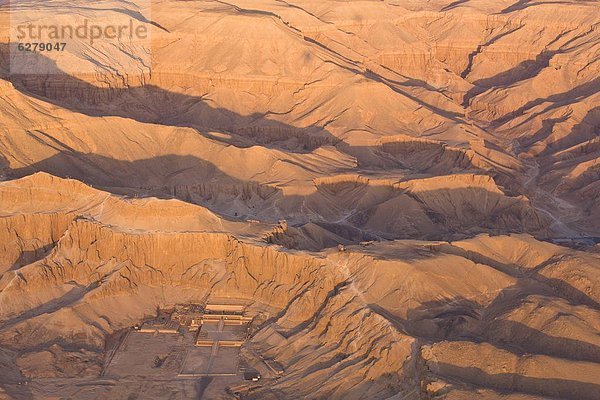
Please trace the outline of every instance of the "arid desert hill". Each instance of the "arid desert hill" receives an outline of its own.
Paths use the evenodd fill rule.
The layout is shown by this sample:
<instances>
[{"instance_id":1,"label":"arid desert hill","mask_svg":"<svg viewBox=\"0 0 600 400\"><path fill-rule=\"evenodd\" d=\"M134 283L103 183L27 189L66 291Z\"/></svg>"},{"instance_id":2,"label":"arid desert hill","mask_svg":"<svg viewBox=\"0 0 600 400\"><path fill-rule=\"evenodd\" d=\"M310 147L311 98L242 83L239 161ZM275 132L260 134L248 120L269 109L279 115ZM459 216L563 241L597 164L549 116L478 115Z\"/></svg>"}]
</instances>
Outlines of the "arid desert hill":
<instances>
[{"instance_id":1,"label":"arid desert hill","mask_svg":"<svg viewBox=\"0 0 600 400\"><path fill-rule=\"evenodd\" d=\"M270 0L222 1L41 1L0 2L0 399L179 399L184 398L241 399L600 399L600 124L600 5L593 1L464 0L454 1L292 1ZM242 354L271 361L277 376L230 390L218 390L216 381L117 378L105 372L115 344L126 330L166 308L212 298L239 298L268 313L242 348ZM15 72L15 44L8 32L19 15L131 18L151 32L150 46L134 42L70 47L63 53L42 52L30 54L40 73Z\"/></svg>"}]
</instances>

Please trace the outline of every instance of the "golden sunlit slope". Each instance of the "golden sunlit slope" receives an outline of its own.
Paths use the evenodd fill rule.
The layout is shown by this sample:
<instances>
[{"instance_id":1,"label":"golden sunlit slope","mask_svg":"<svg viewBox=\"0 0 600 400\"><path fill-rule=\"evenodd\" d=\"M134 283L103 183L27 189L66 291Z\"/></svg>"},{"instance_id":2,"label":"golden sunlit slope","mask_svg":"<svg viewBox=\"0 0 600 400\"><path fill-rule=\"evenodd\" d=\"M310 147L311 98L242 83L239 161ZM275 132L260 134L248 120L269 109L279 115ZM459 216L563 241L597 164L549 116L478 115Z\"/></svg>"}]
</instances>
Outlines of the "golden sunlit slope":
<instances>
[{"instance_id":1,"label":"golden sunlit slope","mask_svg":"<svg viewBox=\"0 0 600 400\"><path fill-rule=\"evenodd\" d=\"M133 380L101 377L112 344L123 331L165 307L217 297L240 298L270 311L242 350L281 365L282 375L237 390L243 399L599 399L600 299L598 239L600 235L600 36L597 3L589 1L289 1L267 0L181 1L71 1L0 2L0 359L0 398L127 398L143 389ZM11 70L15 45L8 36L10 18L26 15L89 18L131 18L151 31L151 42L69 46L64 54L45 52L30 55L42 72L27 75ZM144 383L144 398L198 397L199 388L157 380Z\"/></svg>"}]
</instances>

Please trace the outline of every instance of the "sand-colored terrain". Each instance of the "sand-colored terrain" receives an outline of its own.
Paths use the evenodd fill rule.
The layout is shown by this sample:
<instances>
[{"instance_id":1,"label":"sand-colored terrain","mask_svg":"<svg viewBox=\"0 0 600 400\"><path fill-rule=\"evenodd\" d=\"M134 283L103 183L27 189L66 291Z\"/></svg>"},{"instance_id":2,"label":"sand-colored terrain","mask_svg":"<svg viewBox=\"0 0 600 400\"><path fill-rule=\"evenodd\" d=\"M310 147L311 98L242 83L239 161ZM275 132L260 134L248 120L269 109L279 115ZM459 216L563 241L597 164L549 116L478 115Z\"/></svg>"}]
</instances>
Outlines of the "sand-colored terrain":
<instances>
[{"instance_id":1,"label":"sand-colored terrain","mask_svg":"<svg viewBox=\"0 0 600 400\"><path fill-rule=\"evenodd\" d=\"M0 0L0 399L390 399L600 399L600 7L597 2L569 0L558 2L502 0L365 1L241 0L213 1L122 1L23 1L18 8ZM231 378L175 380L105 373L122 333L165 308L209 298L231 298L246 301L262 317L240 352L243 358L268 360L261 382L240 384ZM67 48L66 54L33 53L44 74L11 73L15 45L9 36L10 20L20 13L93 16L129 15L151 32L151 44L127 43L116 46Z\"/></svg>"}]
</instances>

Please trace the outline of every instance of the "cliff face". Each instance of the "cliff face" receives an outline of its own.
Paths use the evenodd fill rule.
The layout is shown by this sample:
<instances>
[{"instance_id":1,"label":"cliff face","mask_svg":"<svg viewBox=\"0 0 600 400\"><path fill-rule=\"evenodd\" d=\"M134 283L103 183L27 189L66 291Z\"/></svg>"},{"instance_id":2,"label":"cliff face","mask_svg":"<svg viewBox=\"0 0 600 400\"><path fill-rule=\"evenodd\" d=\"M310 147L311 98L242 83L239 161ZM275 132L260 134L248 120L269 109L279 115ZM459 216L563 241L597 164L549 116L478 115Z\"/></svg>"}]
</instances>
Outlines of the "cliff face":
<instances>
[{"instance_id":1,"label":"cliff face","mask_svg":"<svg viewBox=\"0 0 600 400\"><path fill-rule=\"evenodd\" d=\"M247 346L280 364L286 372L274 385L246 394L247 399L271 395L344 398L351 392L358 398L385 398L399 392L414 396L414 388L423 384L423 393L446 393L458 380L500 391L505 386L502 379L483 378L464 369L477 350L469 340L457 354L455 348L467 338L491 342L485 350L494 359L517 358L520 350L535 353L536 372L582 358L595 369L597 318L599 257L539 242L529 236L484 236L456 243L403 241L317 253L293 251L263 243L262 233L240 228L240 234L214 231L214 223L185 230L111 219L126 200L129 215L139 215L151 204L168 213L175 206L182 224L206 210L166 200L121 199L71 181L39 175L0 184L0 196L7 209L20 210L16 216L3 216L1 233L8 265L0 279L0 341L17 353L11 356L23 375L34 378L81 376L95 377L101 368L105 342L113 333L133 325L159 308L213 296L246 299L272 308L274 317L261 326ZM515 390L543 395L570 390L585 390L587 384L580 380L570 385L551 387L524 382ZM33 196L20 203L18 195L26 191L56 193L54 207L42 214L43 200ZM77 198L103 198L101 214L93 202L79 210ZM506 374L521 374L521 363L505 362ZM508 341L515 348L504 349ZM544 346L535 339L544 337Z\"/></svg>"},{"instance_id":2,"label":"cliff face","mask_svg":"<svg viewBox=\"0 0 600 400\"><path fill-rule=\"evenodd\" d=\"M365 303L356 300L353 306L339 309L348 299L344 289L349 278L338 271L334 262L323 256L296 253L266 246L252 239L240 241L230 234L198 231L178 232L165 230L147 231L107 225L82 215L71 216L71 221L64 226L59 239L52 244L48 254L25 266L15 266L3 274L0 285L2 332L0 338L8 346L26 351L17 361L26 375L33 377L55 376L54 372L32 366L31 359L43 356L32 349L49 346L57 336L62 338L61 344L46 350L51 368L60 368L62 354L76 347L88 348L87 353L79 353L71 363L98 362L105 337L136 322L153 312L157 305L169 306L181 301L211 296L240 298L266 304L282 312L281 318L268 326L267 332L275 326L283 332L294 331L294 325L313 320L325 321L331 313L358 314L352 317L361 328L353 337L364 342L362 346L348 338L347 345L354 349L363 348L363 353L353 355L365 360L370 359L377 350L387 355L375 365L355 366L343 374L356 376L371 368L374 379L391 372L411 357L410 339L406 346L395 345L393 351L384 348L395 336L387 338L387 333L380 332L378 338L362 337L361 331L370 325L370 320L379 325L390 325L384 318L371 315ZM289 357L284 343L294 339L282 337L281 349L272 354L283 361ZM26 225L4 230L3 234L24 237L27 232ZM42 233L57 223L53 218L36 220ZM71 371L62 371L61 376L83 372L92 376L97 370L73 367ZM297 333L298 343L313 341L314 333ZM345 326L337 326L324 341L333 341ZM318 362L313 353L306 360L293 366L300 369L306 363ZM110 202L105 202L104 213L111 215ZM52 179L55 191L64 181ZM379 384L371 389L377 393L382 390ZM101 316L102 323L88 324ZM48 177L39 175L39 184ZM30 185L30 179L24 179L24 186ZM324 304L330 304L326 310L322 310ZM120 307L106 307L117 303Z\"/></svg>"},{"instance_id":3,"label":"cliff face","mask_svg":"<svg viewBox=\"0 0 600 400\"><path fill-rule=\"evenodd\" d=\"M175 304L224 297L245 299L264 314L244 352L280 365L283 374L259 386L238 388L244 399L472 399L600 398L598 383L600 301L598 241L600 222L598 4L587 1L329 1L232 0L225 2L158 1L102 2L43 0L0 6L0 329L0 398L127 398L119 385L144 398L212 397L206 387L158 381L147 385L98 379L122 331ZM16 54L8 36L10 19L27 15L118 19L129 16L151 32L150 42L68 46L64 53L32 52L31 65L45 67L45 73L21 74L10 68Z\"/></svg>"}]
</instances>

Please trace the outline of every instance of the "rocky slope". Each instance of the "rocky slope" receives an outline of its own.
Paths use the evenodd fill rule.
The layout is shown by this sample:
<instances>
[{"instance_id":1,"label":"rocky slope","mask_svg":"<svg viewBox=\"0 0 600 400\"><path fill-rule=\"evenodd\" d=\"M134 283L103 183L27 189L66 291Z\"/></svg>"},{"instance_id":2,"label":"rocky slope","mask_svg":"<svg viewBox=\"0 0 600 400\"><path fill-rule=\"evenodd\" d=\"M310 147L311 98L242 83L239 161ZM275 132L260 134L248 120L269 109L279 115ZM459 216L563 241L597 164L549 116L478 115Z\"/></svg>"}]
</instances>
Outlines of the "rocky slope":
<instances>
[{"instance_id":1,"label":"rocky slope","mask_svg":"<svg viewBox=\"0 0 600 400\"><path fill-rule=\"evenodd\" d=\"M110 342L120 331L155 313L157 308L214 296L243 298L273 310L247 345L248 350L277 362L286 371L280 378L238 395L248 399L438 399L596 399L600 397L600 290L599 275L600 200L600 36L597 3L586 1L354 1L252 0L206 1L99 2L46 0L26 2L15 9L0 1L0 345L0 398L128 398L114 386L98 380ZM152 33L147 49L138 43L102 47L102 54L89 47L68 48L66 54L36 53L32 57L50 73L27 74L11 72L10 13L132 16ZM184 392L151 386L146 398L180 398Z\"/></svg>"}]
</instances>

